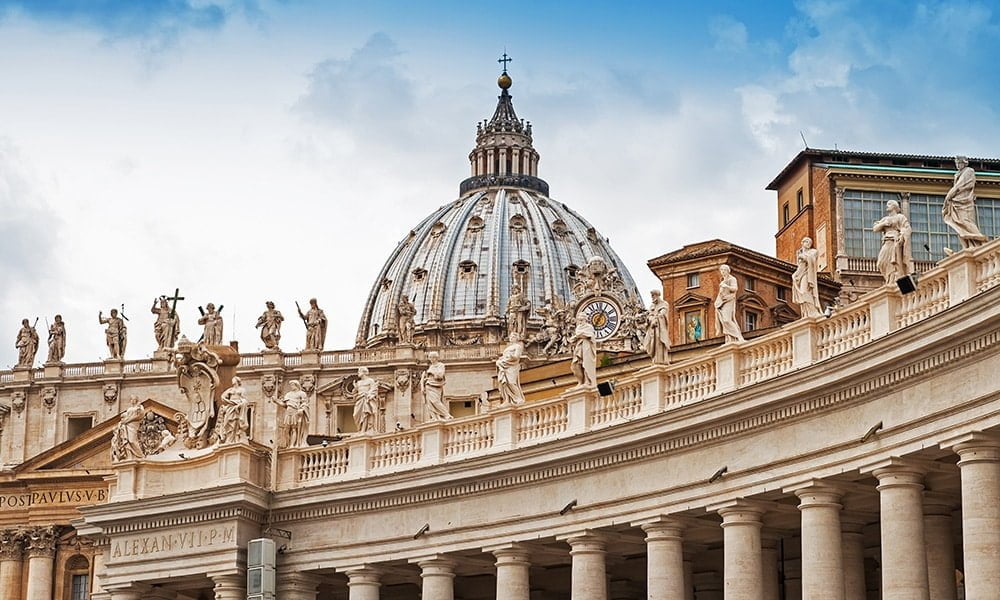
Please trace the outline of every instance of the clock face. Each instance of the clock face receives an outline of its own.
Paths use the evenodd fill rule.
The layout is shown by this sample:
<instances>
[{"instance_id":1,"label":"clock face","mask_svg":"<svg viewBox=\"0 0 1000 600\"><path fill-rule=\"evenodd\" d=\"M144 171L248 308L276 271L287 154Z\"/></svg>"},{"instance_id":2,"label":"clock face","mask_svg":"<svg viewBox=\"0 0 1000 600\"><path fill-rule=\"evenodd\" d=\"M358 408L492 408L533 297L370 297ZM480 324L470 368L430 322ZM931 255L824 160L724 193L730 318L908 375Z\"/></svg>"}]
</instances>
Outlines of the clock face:
<instances>
[{"instance_id":1,"label":"clock face","mask_svg":"<svg viewBox=\"0 0 1000 600\"><path fill-rule=\"evenodd\" d=\"M597 298L588 301L580 307L579 314L585 315L595 329L597 340L604 340L611 337L618 329L621 321L618 307L613 303L605 299Z\"/></svg>"}]
</instances>

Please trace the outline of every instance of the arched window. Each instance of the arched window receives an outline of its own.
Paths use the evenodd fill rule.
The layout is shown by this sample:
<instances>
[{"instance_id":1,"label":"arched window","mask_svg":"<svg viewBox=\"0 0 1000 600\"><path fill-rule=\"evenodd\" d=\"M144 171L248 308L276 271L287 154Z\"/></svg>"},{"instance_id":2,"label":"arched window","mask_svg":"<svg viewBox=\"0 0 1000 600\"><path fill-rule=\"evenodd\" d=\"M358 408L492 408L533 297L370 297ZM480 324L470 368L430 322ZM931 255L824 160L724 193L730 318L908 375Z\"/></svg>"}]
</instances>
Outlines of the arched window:
<instances>
[{"instance_id":1,"label":"arched window","mask_svg":"<svg viewBox=\"0 0 1000 600\"><path fill-rule=\"evenodd\" d=\"M425 280L427 274L427 270L419 267L414 269L412 273L414 283L418 283Z\"/></svg>"},{"instance_id":2,"label":"arched window","mask_svg":"<svg viewBox=\"0 0 1000 600\"><path fill-rule=\"evenodd\" d=\"M66 561L64 570L66 579L65 590L64 596L65 600L89 600L90 596L90 564L87 558L81 554L77 554L72 556Z\"/></svg>"},{"instance_id":3,"label":"arched window","mask_svg":"<svg viewBox=\"0 0 1000 600\"><path fill-rule=\"evenodd\" d=\"M459 263L459 276L462 278L471 278L475 276L477 269L476 263L470 260L465 260Z\"/></svg>"},{"instance_id":4,"label":"arched window","mask_svg":"<svg viewBox=\"0 0 1000 600\"><path fill-rule=\"evenodd\" d=\"M482 230L484 227L484 220L480 216L476 215L469 219L467 230L471 232L476 232Z\"/></svg>"},{"instance_id":5,"label":"arched window","mask_svg":"<svg viewBox=\"0 0 1000 600\"><path fill-rule=\"evenodd\" d=\"M431 227L430 234L431 237L436 239L443 235L447 228L445 224L439 221L437 222Z\"/></svg>"},{"instance_id":6,"label":"arched window","mask_svg":"<svg viewBox=\"0 0 1000 600\"><path fill-rule=\"evenodd\" d=\"M527 228L527 223L526 218L522 215L518 214L513 216L510 220L510 226L513 231L518 232L523 231Z\"/></svg>"}]
</instances>

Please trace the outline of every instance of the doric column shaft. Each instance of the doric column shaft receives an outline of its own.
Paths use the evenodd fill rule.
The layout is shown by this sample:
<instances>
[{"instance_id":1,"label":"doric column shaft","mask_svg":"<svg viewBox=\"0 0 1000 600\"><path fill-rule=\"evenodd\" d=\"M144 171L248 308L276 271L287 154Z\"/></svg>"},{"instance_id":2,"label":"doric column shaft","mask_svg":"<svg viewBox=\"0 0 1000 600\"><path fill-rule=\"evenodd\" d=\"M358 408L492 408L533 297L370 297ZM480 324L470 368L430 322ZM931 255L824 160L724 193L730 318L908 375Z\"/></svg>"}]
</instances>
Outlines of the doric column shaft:
<instances>
[{"instance_id":1,"label":"doric column shaft","mask_svg":"<svg viewBox=\"0 0 1000 600\"><path fill-rule=\"evenodd\" d=\"M762 578L763 600L780 600L779 564L778 541L774 539L762 539Z\"/></svg>"},{"instance_id":2,"label":"doric column shaft","mask_svg":"<svg viewBox=\"0 0 1000 600\"><path fill-rule=\"evenodd\" d=\"M724 600L761 600L763 596L763 571L761 551L761 519L763 511L757 507L740 503L739 504L719 509L719 514L723 517L725 570L724 575Z\"/></svg>"},{"instance_id":3,"label":"doric column shaft","mask_svg":"<svg viewBox=\"0 0 1000 600\"><path fill-rule=\"evenodd\" d=\"M454 569L455 563L450 559L442 557L436 557L430 559L417 561L417 565L421 568L422 588L422 600L454 600Z\"/></svg>"},{"instance_id":4,"label":"doric column shaft","mask_svg":"<svg viewBox=\"0 0 1000 600\"><path fill-rule=\"evenodd\" d=\"M879 482L881 541L882 600L925 600L929 598L924 536L922 497L923 483L923 474L920 470L902 465L895 465L875 470L874 474Z\"/></svg>"},{"instance_id":5,"label":"doric column shaft","mask_svg":"<svg viewBox=\"0 0 1000 600\"><path fill-rule=\"evenodd\" d=\"M237 574L213 575L212 579L214 586L215 600L245 600L247 595L246 588L246 576Z\"/></svg>"},{"instance_id":6,"label":"doric column shaft","mask_svg":"<svg viewBox=\"0 0 1000 600\"><path fill-rule=\"evenodd\" d=\"M381 574L378 569L368 566L363 566L346 570L345 573L348 577L349 595L349 600L379 600L381 583L380 578Z\"/></svg>"},{"instance_id":7,"label":"doric column shaft","mask_svg":"<svg viewBox=\"0 0 1000 600\"><path fill-rule=\"evenodd\" d=\"M23 562L23 542L22 531L11 529L9 530L0 530L0 600L8 598L21 599L21 585Z\"/></svg>"},{"instance_id":8,"label":"doric column shaft","mask_svg":"<svg viewBox=\"0 0 1000 600\"><path fill-rule=\"evenodd\" d=\"M841 543L842 537L840 521L840 512L842 507L839 503L842 493L821 483L795 491L800 500L801 525L802 595L803 600L844 600L843 578L843 559Z\"/></svg>"},{"instance_id":9,"label":"doric column shaft","mask_svg":"<svg viewBox=\"0 0 1000 600\"><path fill-rule=\"evenodd\" d=\"M865 557L864 536L862 532L863 523L857 522L844 522L843 527L842 540L844 600L866 600L867 596L864 563Z\"/></svg>"},{"instance_id":10,"label":"doric column shaft","mask_svg":"<svg viewBox=\"0 0 1000 600\"><path fill-rule=\"evenodd\" d=\"M685 580L682 537L683 525L667 519L641 524L646 534L647 560L647 600L685 600Z\"/></svg>"},{"instance_id":11,"label":"doric column shaft","mask_svg":"<svg viewBox=\"0 0 1000 600\"><path fill-rule=\"evenodd\" d=\"M529 579L530 567L530 559L529 552L524 548L516 544L492 551L496 559L496 600L530 600L530 583Z\"/></svg>"},{"instance_id":12,"label":"doric column shaft","mask_svg":"<svg viewBox=\"0 0 1000 600\"><path fill-rule=\"evenodd\" d=\"M993 597L1000 588L1000 523L1000 443L992 440L983 440L960 444L954 447L960 458L958 464L961 470L963 551L966 599L974 600Z\"/></svg>"},{"instance_id":13,"label":"doric column shaft","mask_svg":"<svg viewBox=\"0 0 1000 600\"><path fill-rule=\"evenodd\" d=\"M570 554L572 558L571 581L571 600L607 600L607 581L605 559L606 542L601 536L589 533L584 533L579 535L571 536L565 540L571 547Z\"/></svg>"},{"instance_id":14,"label":"doric column shaft","mask_svg":"<svg viewBox=\"0 0 1000 600\"><path fill-rule=\"evenodd\" d=\"M693 560L684 560L683 566L684 572L684 600L695 600L694 585L694 564Z\"/></svg>"},{"instance_id":15,"label":"doric column shaft","mask_svg":"<svg viewBox=\"0 0 1000 600\"><path fill-rule=\"evenodd\" d=\"M925 503L924 512L924 526L926 559L928 572L928 587L930 600L956 600L955 562L951 510L949 506L938 504Z\"/></svg>"}]
</instances>

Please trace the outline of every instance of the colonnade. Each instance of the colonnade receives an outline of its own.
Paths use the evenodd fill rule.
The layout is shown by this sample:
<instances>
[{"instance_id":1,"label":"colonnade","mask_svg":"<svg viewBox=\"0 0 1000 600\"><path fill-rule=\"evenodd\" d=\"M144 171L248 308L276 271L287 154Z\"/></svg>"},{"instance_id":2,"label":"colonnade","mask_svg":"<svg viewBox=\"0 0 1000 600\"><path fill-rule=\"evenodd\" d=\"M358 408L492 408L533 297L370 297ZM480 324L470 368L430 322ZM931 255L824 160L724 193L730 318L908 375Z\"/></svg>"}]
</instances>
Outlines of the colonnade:
<instances>
[{"instance_id":1,"label":"colonnade","mask_svg":"<svg viewBox=\"0 0 1000 600\"><path fill-rule=\"evenodd\" d=\"M0 600L51 600L53 596L55 572L55 555L59 529L55 526L34 526L25 528L7 529L0 531ZM25 580L24 568L27 569L26 585L21 585Z\"/></svg>"}]
</instances>

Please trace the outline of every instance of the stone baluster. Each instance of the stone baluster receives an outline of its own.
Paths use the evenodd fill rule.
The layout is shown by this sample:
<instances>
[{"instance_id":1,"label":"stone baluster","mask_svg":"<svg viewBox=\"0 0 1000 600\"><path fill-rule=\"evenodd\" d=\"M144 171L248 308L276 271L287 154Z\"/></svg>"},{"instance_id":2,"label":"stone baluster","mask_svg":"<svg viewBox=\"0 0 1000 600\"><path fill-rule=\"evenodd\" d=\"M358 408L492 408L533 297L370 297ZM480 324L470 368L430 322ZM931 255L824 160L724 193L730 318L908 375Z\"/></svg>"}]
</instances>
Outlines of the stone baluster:
<instances>
[{"instance_id":1,"label":"stone baluster","mask_svg":"<svg viewBox=\"0 0 1000 600\"><path fill-rule=\"evenodd\" d=\"M1000 587L1000 498L1000 440L994 437L976 433L966 436L953 445L953 450L960 456L962 519L963 557L965 580L965 597L971 600L994 597Z\"/></svg>"},{"instance_id":2,"label":"stone baluster","mask_svg":"<svg viewBox=\"0 0 1000 600\"><path fill-rule=\"evenodd\" d=\"M685 600L685 580L682 539L683 525L668 517L659 517L654 519L639 523L646 535L647 561L647 600Z\"/></svg>"},{"instance_id":3,"label":"stone baluster","mask_svg":"<svg viewBox=\"0 0 1000 600\"><path fill-rule=\"evenodd\" d=\"M28 557L28 576L26 600L51 600L53 594L55 549L58 537L56 528L51 526L42 526L29 529L25 533L25 540Z\"/></svg>"},{"instance_id":4,"label":"stone baluster","mask_svg":"<svg viewBox=\"0 0 1000 600\"><path fill-rule=\"evenodd\" d=\"M215 600L246 600L246 575L242 574L222 574L212 576L211 578L214 584Z\"/></svg>"},{"instance_id":5,"label":"stone baluster","mask_svg":"<svg viewBox=\"0 0 1000 600\"><path fill-rule=\"evenodd\" d=\"M813 483L794 492L800 500L799 505L801 516L801 549L802 597L807 600L844 600L842 539L840 517L841 505L839 501L842 495L840 491L822 483Z\"/></svg>"},{"instance_id":6,"label":"stone baluster","mask_svg":"<svg viewBox=\"0 0 1000 600\"><path fill-rule=\"evenodd\" d=\"M381 573L377 568L366 565L349 568L344 571L348 578L349 596L349 600L379 600L381 581L380 582Z\"/></svg>"},{"instance_id":7,"label":"stone baluster","mask_svg":"<svg viewBox=\"0 0 1000 600\"><path fill-rule=\"evenodd\" d=\"M23 532L15 529L0 530L0 599L21 599L21 584L24 550Z\"/></svg>"},{"instance_id":8,"label":"stone baluster","mask_svg":"<svg viewBox=\"0 0 1000 600\"><path fill-rule=\"evenodd\" d=\"M528 550L520 544L507 544L502 547L490 549L496 559L496 600L530 600L530 556Z\"/></svg>"},{"instance_id":9,"label":"stone baluster","mask_svg":"<svg viewBox=\"0 0 1000 600\"><path fill-rule=\"evenodd\" d=\"M587 531L559 538L568 543L571 547L570 554L572 558L571 579L571 600L607 600L608 595L605 557L606 543L605 538L598 534Z\"/></svg>"},{"instance_id":10,"label":"stone baluster","mask_svg":"<svg viewBox=\"0 0 1000 600\"><path fill-rule=\"evenodd\" d=\"M929 600L922 499L924 471L918 467L895 461L888 466L875 469L873 473L878 480L880 507L882 600Z\"/></svg>"},{"instance_id":11,"label":"stone baluster","mask_svg":"<svg viewBox=\"0 0 1000 600\"><path fill-rule=\"evenodd\" d=\"M456 562L442 555L437 555L415 561L421 569L422 589L421 600L454 600L454 582L455 574L454 570Z\"/></svg>"},{"instance_id":12,"label":"stone baluster","mask_svg":"<svg viewBox=\"0 0 1000 600\"><path fill-rule=\"evenodd\" d=\"M740 500L717 509L723 519L724 557L724 595L726 600L761 600L763 596L763 570L761 550L761 533L763 509L753 504Z\"/></svg>"}]
</instances>

